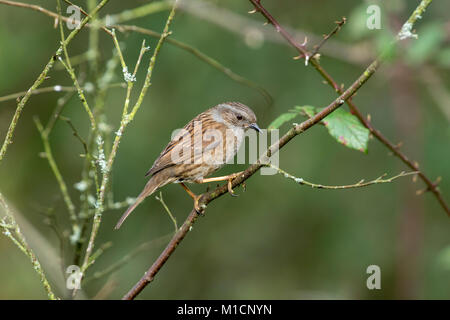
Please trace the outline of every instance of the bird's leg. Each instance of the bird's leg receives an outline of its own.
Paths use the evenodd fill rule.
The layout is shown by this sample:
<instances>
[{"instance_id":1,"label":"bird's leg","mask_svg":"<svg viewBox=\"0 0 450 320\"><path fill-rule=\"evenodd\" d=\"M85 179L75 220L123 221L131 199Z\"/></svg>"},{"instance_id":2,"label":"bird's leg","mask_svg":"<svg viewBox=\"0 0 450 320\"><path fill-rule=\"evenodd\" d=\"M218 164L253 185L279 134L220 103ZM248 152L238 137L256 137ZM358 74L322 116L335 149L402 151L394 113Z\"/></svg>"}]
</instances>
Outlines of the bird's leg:
<instances>
[{"instance_id":1,"label":"bird's leg","mask_svg":"<svg viewBox=\"0 0 450 320\"><path fill-rule=\"evenodd\" d=\"M195 209L197 213L202 214L203 210L202 211L198 204L200 197L200 196L193 193L184 183L180 183L180 184L183 188L189 195L194 201L194 209Z\"/></svg>"},{"instance_id":2,"label":"bird's leg","mask_svg":"<svg viewBox=\"0 0 450 320\"><path fill-rule=\"evenodd\" d=\"M239 196L235 194L232 187L232 180L237 177L244 172L242 171L237 173L236 173L225 176L215 177L208 178L204 179L200 179L195 181L197 183L205 183L219 181L223 181L228 180L227 189L228 187L228 192L233 196Z\"/></svg>"}]
</instances>

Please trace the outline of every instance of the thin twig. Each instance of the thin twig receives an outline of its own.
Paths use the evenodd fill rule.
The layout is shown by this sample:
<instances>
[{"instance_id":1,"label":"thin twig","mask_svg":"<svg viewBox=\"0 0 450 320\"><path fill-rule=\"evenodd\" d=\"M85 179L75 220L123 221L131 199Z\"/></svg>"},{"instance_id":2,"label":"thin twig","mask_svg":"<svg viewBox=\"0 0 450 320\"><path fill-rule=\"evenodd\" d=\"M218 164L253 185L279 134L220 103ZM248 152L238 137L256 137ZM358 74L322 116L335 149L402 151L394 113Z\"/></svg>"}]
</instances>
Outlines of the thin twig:
<instances>
[{"instance_id":1,"label":"thin twig","mask_svg":"<svg viewBox=\"0 0 450 320\"><path fill-rule=\"evenodd\" d=\"M33 268L38 274L49 299L54 300L59 299L53 292L40 263L33 251L29 246L19 226L16 221L12 212L2 194L0 192L0 204L4 209L6 214L5 218L1 219L0 226L3 230L3 234L12 240L18 247L30 260L33 266Z\"/></svg>"},{"instance_id":2,"label":"thin twig","mask_svg":"<svg viewBox=\"0 0 450 320\"><path fill-rule=\"evenodd\" d=\"M346 22L346 18L344 16L341 20L334 22L336 23L336 27L328 34L324 35L323 40L316 46L315 46L314 50L311 54L310 57L315 57L319 52L319 51L322 47L327 41L329 39L338 32L341 28Z\"/></svg>"},{"instance_id":3,"label":"thin twig","mask_svg":"<svg viewBox=\"0 0 450 320\"><path fill-rule=\"evenodd\" d=\"M35 95L43 93L54 92L71 92L76 91L76 88L72 86L68 86L54 85L55 86L46 87L38 89L32 92L32 95ZM15 93L0 97L0 102L2 102L10 100L19 99L24 96L27 92L28 91L23 91L21 92Z\"/></svg>"},{"instance_id":4,"label":"thin twig","mask_svg":"<svg viewBox=\"0 0 450 320\"><path fill-rule=\"evenodd\" d=\"M236 82L244 85L250 88L256 89L265 99L269 105L273 105L273 99L269 92L264 88L258 84L236 73L213 58L207 55L193 46L172 38L167 38L166 42L190 53L202 61L206 63L219 71L223 73L231 79ZM155 38L159 38L161 34L155 31L132 25L114 25L113 27L122 32L127 31L131 31L139 33L148 35Z\"/></svg>"},{"instance_id":5,"label":"thin twig","mask_svg":"<svg viewBox=\"0 0 450 320\"><path fill-rule=\"evenodd\" d=\"M154 197L163 205L163 206L165 210L169 216L172 221L174 225L174 229L176 233L178 231L178 227L176 219L173 215L168 207L164 201L162 196L162 192L160 190L159 196Z\"/></svg>"},{"instance_id":6,"label":"thin twig","mask_svg":"<svg viewBox=\"0 0 450 320\"><path fill-rule=\"evenodd\" d=\"M46 87L37 89L31 93L34 95L45 93L56 92L54 93L63 92L74 92L78 89L74 86L69 86L53 85L55 86ZM0 102L4 102L10 100L18 99L24 96L27 92L28 91L21 91L23 92L19 92L0 97ZM124 87L123 83L116 83L109 85L108 88L111 88ZM85 87L81 89L84 91L88 91L92 89L89 85L85 85ZM73 58L70 59L73 60Z\"/></svg>"},{"instance_id":7,"label":"thin twig","mask_svg":"<svg viewBox=\"0 0 450 320\"><path fill-rule=\"evenodd\" d=\"M69 118L61 116L59 118L64 121L69 125L72 130L73 135L79 140L82 145L85 152L84 156L87 156L88 152L89 153L86 141L82 138L73 124L70 118Z\"/></svg>"},{"instance_id":8,"label":"thin twig","mask_svg":"<svg viewBox=\"0 0 450 320\"><path fill-rule=\"evenodd\" d=\"M65 67L71 78L76 88L80 99L89 117L91 123L91 127L94 128L96 127L96 122L93 114L87 102L84 92L81 87L75 74L75 72L72 66L65 42L65 37L63 28L62 23L62 19L59 19L59 27L62 47L65 58L65 63L61 56L58 57L60 61ZM59 16L61 17L61 7L60 0L57 0L57 8ZM90 18L89 14L86 18Z\"/></svg>"},{"instance_id":9,"label":"thin twig","mask_svg":"<svg viewBox=\"0 0 450 320\"><path fill-rule=\"evenodd\" d=\"M134 257L142 251L146 251L151 248L162 244L169 240L173 233L165 235L151 241L143 243L129 253L125 255L120 259L101 271L97 271L91 276L86 278L84 281L85 284L93 280L97 280L101 278L118 270L130 261Z\"/></svg>"},{"instance_id":10,"label":"thin twig","mask_svg":"<svg viewBox=\"0 0 450 320\"><path fill-rule=\"evenodd\" d=\"M417 174L419 172L405 172L403 171L397 175L393 176L390 178L385 178L387 174L386 173L379 177L373 180L365 182L364 179L354 184L346 185L342 185L332 186L313 183L306 180L302 178L293 176L282 169L271 164L268 164L267 166L276 170L280 174L286 178L292 180L300 185L304 185L308 186L312 188L323 189L337 190L358 188L365 187L377 184L388 183L393 181L398 178L406 176L413 175Z\"/></svg>"},{"instance_id":11,"label":"thin twig","mask_svg":"<svg viewBox=\"0 0 450 320\"><path fill-rule=\"evenodd\" d=\"M68 189L66 184L53 156L48 138L49 137L45 134L45 130L38 117L35 117L34 120L37 128L41 136L42 141L44 146L45 154L46 159L47 159L49 164L58 183L60 189L63 196L64 201L68 209L70 218L74 232L78 227L78 218L75 211L75 207L68 192Z\"/></svg>"},{"instance_id":12,"label":"thin twig","mask_svg":"<svg viewBox=\"0 0 450 320\"><path fill-rule=\"evenodd\" d=\"M164 1L155 1L143 5L138 7L123 11L117 14L111 15L107 15L103 21L105 25L110 26L116 25L123 22L144 17L152 14L171 9L173 4L169 1L162 0Z\"/></svg>"},{"instance_id":13,"label":"thin twig","mask_svg":"<svg viewBox=\"0 0 450 320\"><path fill-rule=\"evenodd\" d=\"M110 241L103 244L90 256L87 267L85 268L87 268L92 265L95 261L97 259L104 253L104 251L112 247L112 241L111 243Z\"/></svg>"},{"instance_id":14,"label":"thin twig","mask_svg":"<svg viewBox=\"0 0 450 320\"><path fill-rule=\"evenodd\" d=\"M92 16L87 13L83 8L77 5L72 3L71 1L67 0L62 0L71 6L73 6L77 8L84 16L88 17L92 20L94 20ZM111 35L111 31L104 26L100 26L101 29L107 33ZM61 18L61 15L60 16Z\"/></svg>"},{"instance_id":15,"label":"thin twig","mask_svg":"<svg viewBox=\"0 0 450 320\"><path fill-rule=\"evenodd\" d=\"M20 2L16 1L0 0L0 4L3 4L18 7L25 8L40 12L52 18L54 18L56 22L57 22L61 19L66 22L70 22L76 24L82 23L82 21L78 21L64 16L61 16L54 12L37 5L25 3ZM99 11L94 9L91 14L87 14L83 9L76 5L72 4L73 5L80 9L80 13L81 11L87 18L91 19L91 17L96 15L95 14ZM110 31L103 27L102 28L105 32L110 33L108 32ZM85 26L90 26L90 24L86 23Z\"/></svg>"},{"instance_id":16,"label":"thin twig","mask_svg":"<svg viewBox=\"0 0 450 320\"><path fill-rule=\"evenodd\" d=\"M73 92L68 92L67 94L57 100L56 106L53 111L45 127L44 132L47 137L49 137L52 130L62 111L66 105L73 95Z\"/></svg>"}]
</instances>

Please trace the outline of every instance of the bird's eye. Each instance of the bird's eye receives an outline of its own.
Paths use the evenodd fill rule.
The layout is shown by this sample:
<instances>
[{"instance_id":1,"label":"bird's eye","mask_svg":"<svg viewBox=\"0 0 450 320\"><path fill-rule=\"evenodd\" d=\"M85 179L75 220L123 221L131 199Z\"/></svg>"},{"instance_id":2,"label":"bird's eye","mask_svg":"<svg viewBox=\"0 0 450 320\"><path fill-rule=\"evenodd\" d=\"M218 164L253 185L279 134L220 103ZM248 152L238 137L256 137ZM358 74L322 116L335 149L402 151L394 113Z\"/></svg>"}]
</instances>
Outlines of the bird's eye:
<instances>
[{"instance_id":1,"label":"bird's eye","mask_svg":"<svg viewBox=\"0 0 450 320\"><path fill-rule=\"evenodd\" d=\"M238 115L236 116L238 120L242 120L243 118L243 116L242 115Z\"/></svg>"}]
</instances>

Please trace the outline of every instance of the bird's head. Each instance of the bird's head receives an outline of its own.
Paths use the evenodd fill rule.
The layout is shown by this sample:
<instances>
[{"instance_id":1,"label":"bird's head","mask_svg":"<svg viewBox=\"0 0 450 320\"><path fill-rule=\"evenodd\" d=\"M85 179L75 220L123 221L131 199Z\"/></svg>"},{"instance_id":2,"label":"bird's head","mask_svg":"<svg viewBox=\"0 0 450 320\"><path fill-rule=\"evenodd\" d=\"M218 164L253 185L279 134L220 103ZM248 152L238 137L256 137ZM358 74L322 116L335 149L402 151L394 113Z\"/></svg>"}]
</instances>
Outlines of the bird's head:
<instances>
[{"instance_id":1,"label":"bird's head","mask_svg":"<svg viewBox=\"0 0 450 320\"><path fill-rule=\"evenodd\" d=\"M217 106L220 117L224 120L222 121L229 126L234 127L240 128L245 130L249 129L253 129L258 132L262 132L256 122L257 121L255 113L251 109L245 105L241 103L237 102L226 102L228 103L223 103Z\"/></svg>"}]
</instances>

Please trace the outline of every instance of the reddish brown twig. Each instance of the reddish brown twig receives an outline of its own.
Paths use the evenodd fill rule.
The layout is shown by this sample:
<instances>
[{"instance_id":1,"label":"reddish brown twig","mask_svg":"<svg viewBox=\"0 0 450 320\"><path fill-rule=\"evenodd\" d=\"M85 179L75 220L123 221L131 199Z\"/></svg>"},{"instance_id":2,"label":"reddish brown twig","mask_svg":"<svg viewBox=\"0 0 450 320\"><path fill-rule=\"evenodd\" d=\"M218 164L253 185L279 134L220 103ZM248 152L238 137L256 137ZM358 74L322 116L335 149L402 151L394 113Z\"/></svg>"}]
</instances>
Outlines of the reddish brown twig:
<instances>
[{"instance_id":1,"label":"reddish brown twig","mask_svg":"<svg viewBox=\"0 0 450 320\"><path fill-rule=\"evenodd\" d=\"M328 34L325 34L322 41L317 45L314 47L314 51L311 53L310 58L312 58L316 56L321 48L326 42L329 38L336 34L346 22L346 17L344 17L340 20L335 22L336 23L336 27Z\"/></svg>"}]
</instances>

